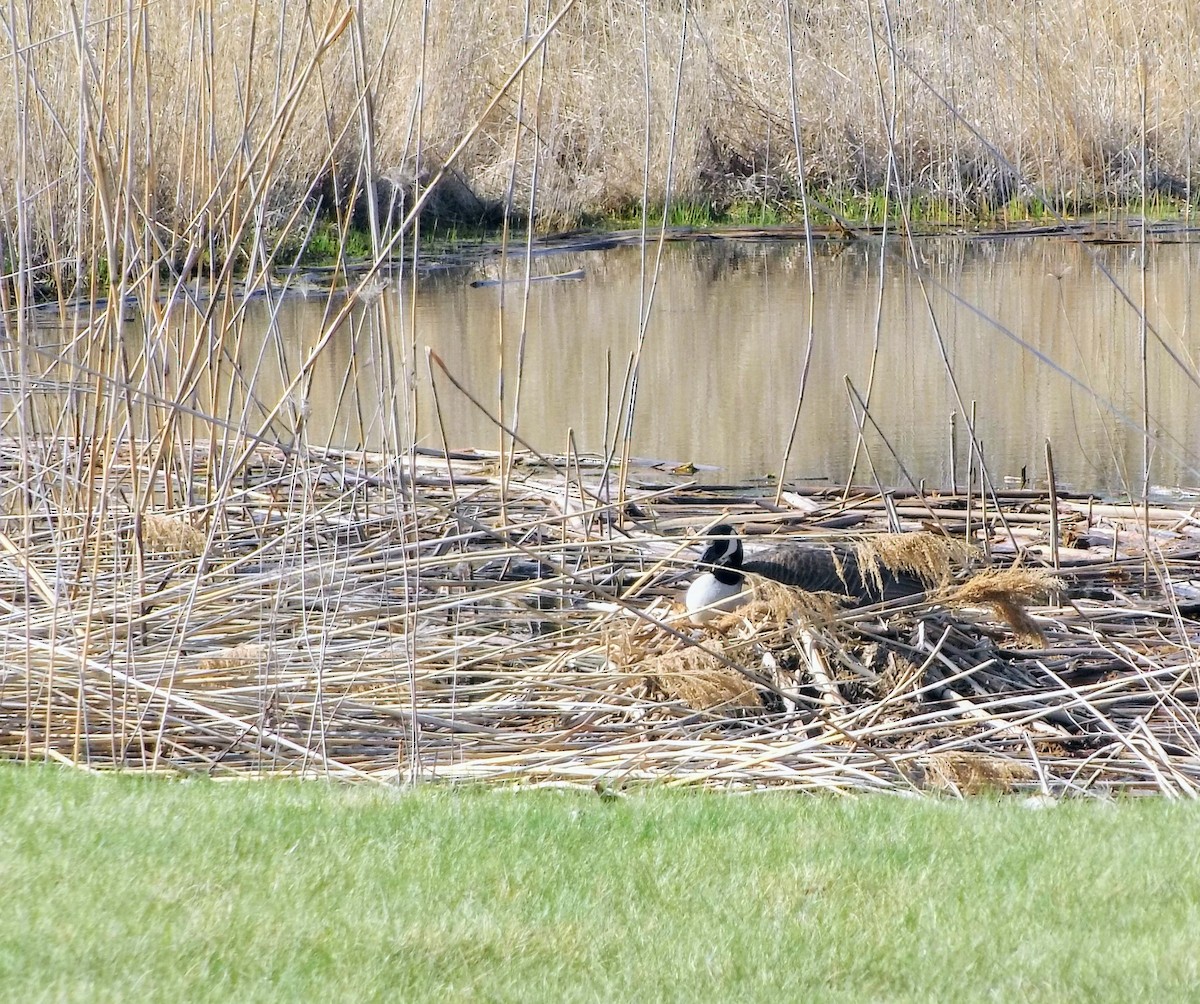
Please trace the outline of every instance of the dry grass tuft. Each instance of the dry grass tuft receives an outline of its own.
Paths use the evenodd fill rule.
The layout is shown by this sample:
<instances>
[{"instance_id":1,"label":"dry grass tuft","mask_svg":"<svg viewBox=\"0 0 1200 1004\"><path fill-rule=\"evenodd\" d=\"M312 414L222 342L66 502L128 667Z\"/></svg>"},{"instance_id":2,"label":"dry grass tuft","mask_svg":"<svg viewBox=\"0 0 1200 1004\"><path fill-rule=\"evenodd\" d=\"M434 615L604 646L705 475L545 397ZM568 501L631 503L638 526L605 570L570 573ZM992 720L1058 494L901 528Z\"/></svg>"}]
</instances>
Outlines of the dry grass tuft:
<instances>
[{"instance_id":1,"label":"dry grass tuft","mask_svg":"<svg viewBox=\"0 0 1200 1004\"><path fill-rule=\"evenodd\" d=\"M1050 593L1064 588L1063 580L1044 569L1009 568L1005 569L986 569L978 573L953 592L947 599L948 605L956 607L979 606L991 606L1001 618L1005 620L1019 638L1040 645L1045 643L1044 633L1025 610L1026 604L1035 599L1044 598Z\"/></svg>"},{"instance_id":2,"label":"dry grass tuft","mask_svg":"<svg viewBox=\"0 0 1200 1004\"><path fill-rule=\"evenodd\" d=\"M142 540L149 552L162 555L171 554L187 557L195 557L203 554L206 543L206 535L180 517L157 513L147 513L142 518Z\"/></svg>"},{"instance_id":3,"label":"dry grass tuft","mask_svg":"<svg viewBox=\"0 0 1200 1004\"><path fill-rule=\"evenodd\" d=\"M791 623L827 625L835 621L842 608L839 597L831 593L810 592L755 575L747 575L747 581L753 581L753 598L738 608L711 621L708 627L718 632L726 632L739 625L748 624L757 630L772 630Z\"/></svg>"},{"instance_id":4,"label":"dry grass tuft","mask_svg":"<svg viewBox=\"0 0 1200 1004\"><path fill-rule=\"evenodd\" d=\"M731 712L747 709L761 709L762 703L755 687L745 677L723 664L720 658L712 652L700 647L690 647L653 657L644 664L643 668L652 689L671 699L679 700L697 710Z\"/></svg>"},{"instance_id":5,"label":"dry grass tuft","mask_svg":"<svg viewBox=\"0 0 1200 1004\"><path fill-rule=\"evenodd\" d=\"M947 751L922 757L920 763L924 769L926 782L931 787L963 794L980 794L990 792L1010 792L1021 782L1029 781L1036 776L1032 767L1015 761L989 754L963 751Z\"/></svg>"},{"instance_id":6,"label":"dry grass tuft","mask_svg":"<svg viewBox=\"0 0 1200 1004\"><path fill-rule=\"evenodd\" d=\"M270 655L269 647L261 644L251 643L245 643L218 650L200 659L198 664L201 671L208 672L216 672L224 670L237 670L256 674L266 663Z\"/></svg>"},{"instance_id":7,"label":"dry grass tuft","mask_svg":"<svg viewBox=\"0 0 1200 1004\"><path fill-rule=\"evenodd\" d=\"M855 551L864 579L881 587L881 566L893 573L905 573L914 575L931 588L942 588L949 582L956 568L966 563L970 556L972 549L961 541L949 539L946 535L924 532L876 534L856 541Z\"/></svg>"}]
</instances>

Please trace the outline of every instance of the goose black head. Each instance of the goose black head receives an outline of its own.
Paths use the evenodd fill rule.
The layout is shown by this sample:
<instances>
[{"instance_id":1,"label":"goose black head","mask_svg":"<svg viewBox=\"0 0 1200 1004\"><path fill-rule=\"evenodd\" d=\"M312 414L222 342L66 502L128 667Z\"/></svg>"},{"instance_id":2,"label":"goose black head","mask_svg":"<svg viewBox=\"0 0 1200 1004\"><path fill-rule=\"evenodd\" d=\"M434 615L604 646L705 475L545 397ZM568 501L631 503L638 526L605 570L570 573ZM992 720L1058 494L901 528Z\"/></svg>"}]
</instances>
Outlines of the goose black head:
<instances>
[{"instance_id":1,"label":"goose black head","mask_svg":"<svg viewBox=\"0 0 1200 1004\"><path fill-rule=\"evenodd\" d=\"M736 609L750 597L741 568L743 557L742 544L730 524L719 524L706 533L709 540L699 563L699 573L688 588L685 603L691 619L694 623L703 624L725 612Z\"/></svg>"},{"instance_id":2,"label":"goose black head","mask_svg":"<svg viewBox=\"0 0 1200 1004\"><path fill-rule=\"evenodd\" d=\"M740 571L743 559L743 549L742 544L733 527L728 524L719 524L708 531L707 536L711 539L700 559L700 567L710 571L719 581L731 584L740 582L743 578Z\"/></svg>"}]
</instances>

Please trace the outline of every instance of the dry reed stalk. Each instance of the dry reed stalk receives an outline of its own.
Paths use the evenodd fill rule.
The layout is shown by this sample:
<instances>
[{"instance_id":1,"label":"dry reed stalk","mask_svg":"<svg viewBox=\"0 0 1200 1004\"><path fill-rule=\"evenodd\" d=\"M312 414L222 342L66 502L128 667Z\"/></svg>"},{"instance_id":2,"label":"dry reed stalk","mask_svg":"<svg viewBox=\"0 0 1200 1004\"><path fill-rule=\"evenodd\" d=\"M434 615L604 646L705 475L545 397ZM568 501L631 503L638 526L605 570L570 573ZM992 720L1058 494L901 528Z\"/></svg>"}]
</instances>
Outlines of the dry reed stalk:
<instances>
[{"instance_id":1,"label":"dry reed stalk","mask_svg":"<svg viewBox=\"0 0 1200 1004\"><path fill-rule=\"evenodd\" d=\"M93 496L88 467L72 467L68 439L0 440L0 487L10 500L3 527L14 548L0 567L0 756L56 759L85 767L338 777L380 783L405 778L577 784L640 782L825 791L910 790L914 758L964 792L983 784L1065 793L1113 790L1191 792L1200 781L1192 622L1153 574L1127 577L1132 600L1087 601L1039 612L1042 648L1016 647L1012 626L964 619L934 603L857 612L760 581L758 598L713 632L667 630L690 568L676 536L656 529L712 522L728 505L698 489L634 491L636 516L593 501L594 519L564 519L560 500L579 489L571 457L549 458L528 481L510 480L502 506L495 460L414 455L401 470L387 455L258 447L230 477L230 448L179 444L141 473L148 510L176 531L207 512L204 549L193 558L167 547L137 547L130 532L138 497L124 491L132 463L153 454L139 447L109 450L105 485L89 519L76 519L70 505ZM1150 513L1166 581L1194 567L1195 546L1183 507ZM1047 572L997 570L960 588L962 602L983 603L998 595L1026 601L1051 583ZM884 508L869 500L858 509L864 538L887 524ZM51 500L36 492L31 470L56 470L64 480ZM187 522L163 515L185 483L193 494ZM1142 522L1142 511L1116 509L1094 520ZM1008 775L966 765L1008 763ZM1103 550L1094 563L1101 577L1111 563Z\"/></svg>"}]
</instances>

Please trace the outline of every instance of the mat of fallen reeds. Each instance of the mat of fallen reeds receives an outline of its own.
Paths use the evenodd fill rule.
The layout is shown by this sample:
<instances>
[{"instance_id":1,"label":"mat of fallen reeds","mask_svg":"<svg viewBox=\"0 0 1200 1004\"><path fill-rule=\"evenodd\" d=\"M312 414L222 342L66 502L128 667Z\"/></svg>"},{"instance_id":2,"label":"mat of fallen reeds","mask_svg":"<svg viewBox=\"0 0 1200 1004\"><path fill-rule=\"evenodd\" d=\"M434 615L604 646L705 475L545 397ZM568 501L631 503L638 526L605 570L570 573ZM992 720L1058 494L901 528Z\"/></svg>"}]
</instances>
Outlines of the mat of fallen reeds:
<instances>
[{"instance_id":1,"label":"mat of fallen reeds","mask_svg":"<svg viewBox=\"0 0 1200 1004\"><path fill-rule=\"evenodd\" d=\"M827 489L784 493L780 504L745 489L704 488L647 467L630 480L626 498L609 501L601 469L521 464L504 485L495 458L257 450L212 507L202 488L226 458L199 447L175 458L194 474L194 499L160 498L142 509L115 497L96 509L73 511L29 472L74 470L64 445L0 444L5 513L0 548L0 754L15 760L54 760L83 767L237 776L298 775L393 783L420 781L626 786L641 783L834 791L1196 792L1200 783L1194 578L1200 565L1200 524L1191 505L1134 506L1058 497L1058 568L1051 568L1049 499L1029 490L979 502L956 494L849 497ZM924 598L859 609L761 582L756 601L704 630L684 620L678 598L696 557L695 534L720 517L746 528L749 549L766 537L867 540L884 529L889 508L905 530L948 541L954 564Z\"/></svg>"}]
</instances>

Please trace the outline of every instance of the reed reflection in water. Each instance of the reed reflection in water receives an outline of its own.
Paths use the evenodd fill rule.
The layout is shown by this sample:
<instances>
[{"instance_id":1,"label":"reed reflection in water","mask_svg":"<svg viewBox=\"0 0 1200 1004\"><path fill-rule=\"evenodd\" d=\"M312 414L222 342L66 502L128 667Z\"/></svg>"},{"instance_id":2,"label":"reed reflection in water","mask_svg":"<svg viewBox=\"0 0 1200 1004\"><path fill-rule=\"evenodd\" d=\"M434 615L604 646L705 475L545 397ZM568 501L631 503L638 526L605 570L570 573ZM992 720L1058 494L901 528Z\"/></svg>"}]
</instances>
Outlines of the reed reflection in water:
<instances>
[{"instance_id":1,"label":"reed reflection in water","mask_svg":"<svg viewBox=\"0 0 1200 1004\"><path fill-rule=\"evenodd\" d=\"M960 410L972 407L992 475L1045 482L1044 440L1052 440L1059 484L1079 490L1140 492L1144 426L1154 435L1151 483L1190 486L1200 481L1198 401L1192 289L1200 248L1184 243L1150 245L1145 283L1151 332L1148 353L1149 418L1143 414L1139 317L1096 263L1102 263L1136 303L1142 290L1138 245L1082 246L1064 238L918 240L919 271L897 241L818 245L813 252L812 298L803 243L711 240L670 243L664 248L645 335L631 443L633 456L717 466L708 479L740 483L778 473L788 442L809 346L809 306L812 310L811 357L787 480L844 482L850 474L858 433L848 382L871 406L854 480L902 486L906 473L932 487L950 484L952 413L959 413L955 472L964 480L968 442ZM579 450L602 454L619 435L622 389L638 337L643 261L636 247L535 258L535 274L583 269L585 279L534 283L526 293L521 284L470 286L470 280L496 271L448 271L414 285L398 282L372 301L357 304L271 422L271 436L389 451L403 449L414 437L427 446L456 448L499 448L497 424L443 378L438 376L439 423L423 350L430 346L465 387L541 452L565 452L570 429ZM194 389L191 406L214 410L234 427L263 421L339 304L314 295L248 305L235 345L240 381ZM524 261L513 258L507 274L521 276ZM656 246L645 257L652 271Z\"/></svg>"}]
</instances>

